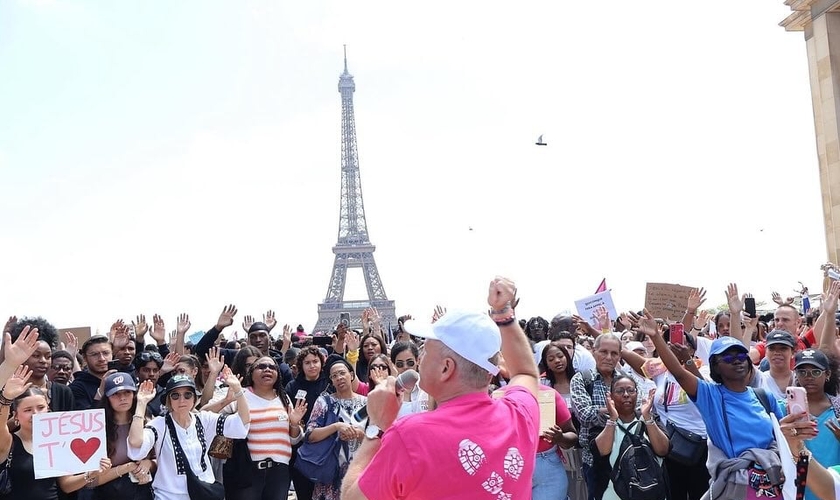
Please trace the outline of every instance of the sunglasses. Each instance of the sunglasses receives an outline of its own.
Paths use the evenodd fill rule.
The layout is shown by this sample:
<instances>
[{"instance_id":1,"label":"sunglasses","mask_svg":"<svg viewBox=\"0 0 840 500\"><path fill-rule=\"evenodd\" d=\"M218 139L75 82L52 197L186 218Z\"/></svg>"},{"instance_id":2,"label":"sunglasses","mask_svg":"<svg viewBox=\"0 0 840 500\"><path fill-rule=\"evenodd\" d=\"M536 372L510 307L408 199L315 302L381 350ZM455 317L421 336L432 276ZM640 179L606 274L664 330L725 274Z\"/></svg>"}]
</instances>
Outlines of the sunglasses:
<instances>
[{"instance_id":1,"label":"sunglasses","mask_svg":"<svg viewBox=\"0 0 840 500\"><path fill-rule=\"evenodd\" d=\"M795 369L798 378L804 378L808 377L813 378L817 378L821 376L826 370L820 369Z\"/></svg>"},{"instance_id":2,"label":"sunglasses","mask_svg":"<svg viewBox=\"0 0 840 500\"><path fill-rule=\"evenodd\" d=\"M416 365L416 361L412 360L409 360L405 361L396 361L394 365L398 368L402 368L406 366L410 367L414 367Z\"/></svg>"},{"instance_id":3,"label":"sunglasses","mask_svg":"<svg viewBox=\"0 0 840 500\"><path fill-rule=\"evenodd\" d=\"M253 365L253 369L256 370L266 370L277 371L277 367L275 364L271 363L259 363L261 364Z\"/></svg>"},{"instance_id":4,"label":"sunglasses","mask_svg":"<svg viewBox=\"0 0 840 500\"><path fill-rule=\"evenodd\" d=\"M181 399L182 395L179 393L173 393L169 396L171 400L176 401L180 399ZM183 398L186 400L190 400L194 398L194 393L192 392L187 392L183 394Z\"/></svg>"},{"instance_id":5,"label":"sunglasses","mask_svg":"<svg viewBox=\"0 0 840 500\"><path fill-rule=\"evenodd\" d=\"M154 361L161 364L163 363L163 358L157 353L143 352L139 357L140 361L144 364L150 361Z\"/></svg>"},{"instance_id":6,"label":"sunglasses","mask_svg":"<svg viewBox=\"0 0 840 500\"><path fill-rule=\"evenodd\" d=\"M723 355L720 357L721 361L727 364L739 363L747 361L749 358L748 354L742 352L737 354L731 355Z\"/></svg>"},{"instance_id":7,"label":"sunglasses","mask_svg":"<svg viewBox=\"0 0 840 500\"><path fill-rule=\"evenodd\" d=\"M380 369L388 371L389 369L390 368L386 365L382 364L374 364L370 365L371 370L372 369Z\"/></svg>"},{"instance_id":8,"label":"sunglasses","mask_svg":"<svg viewBox=\"0 0 840 500\"><path fill-rule=\"evenodd\" d=\"M636 395L637 393L637 389L635 388L620 388L612 391L614 393L618 395Z\"/></svg>"}]
</instances>

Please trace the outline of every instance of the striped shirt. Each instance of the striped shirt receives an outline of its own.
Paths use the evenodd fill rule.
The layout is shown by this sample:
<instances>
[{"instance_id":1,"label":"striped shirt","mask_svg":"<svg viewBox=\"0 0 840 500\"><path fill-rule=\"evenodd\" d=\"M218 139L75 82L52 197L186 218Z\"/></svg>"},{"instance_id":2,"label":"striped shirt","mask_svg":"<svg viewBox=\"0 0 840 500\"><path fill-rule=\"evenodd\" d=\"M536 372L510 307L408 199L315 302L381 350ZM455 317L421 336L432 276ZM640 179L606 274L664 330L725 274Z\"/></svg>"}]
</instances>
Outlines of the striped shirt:
<instances>
[{"instance_id":1,"label":"striped shirt","mask_svg":"<svg viewBox=\"0 0 840 500\"><path fill-rule=\"evenodd\" d=\"M270 458L276 462L288 464L291 456L291 446L298 443L302 438L302 433L296 438L290 438L289 414L278 397L268 400L254 394L250 387L245 392L249 407L251 420L247 441L252 461L259 461Z\"/></svg>"}]
</instances>

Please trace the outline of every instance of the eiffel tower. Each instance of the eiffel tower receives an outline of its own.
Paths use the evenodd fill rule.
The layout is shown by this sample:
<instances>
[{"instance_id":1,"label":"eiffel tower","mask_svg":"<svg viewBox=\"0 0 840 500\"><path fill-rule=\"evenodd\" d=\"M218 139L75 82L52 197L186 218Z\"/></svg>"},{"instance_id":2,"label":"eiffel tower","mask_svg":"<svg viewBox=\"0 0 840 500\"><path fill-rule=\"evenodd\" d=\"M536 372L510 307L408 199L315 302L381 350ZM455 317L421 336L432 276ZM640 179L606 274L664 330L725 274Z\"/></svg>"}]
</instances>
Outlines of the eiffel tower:
<instances>
[{"instance_id":1,"label":"eiffel tower","mask_svg":"<svg viewBox=\"0 0 840 500\"><path fill-rule=\"evenodd\" d=\"M339 324L341 313L349 313L351 329L361 327L361 312L368 307L376 307L380 313L383 332L387 333L389 325L396 325L395 303L387 298L374 258L375 247L370 241L365 217L359 167L353 101L355 85L352 75L347 70L346 45L344 51L344 70L339 79L338 90L341 94L342 110L342 143L340 212L337 244L332 248L335 258L326 297L318 307L318 320L313 332L331 332ZM367 300L344 300L348 268L362 268L367 292Z\"/></svg>"}]
</instances>

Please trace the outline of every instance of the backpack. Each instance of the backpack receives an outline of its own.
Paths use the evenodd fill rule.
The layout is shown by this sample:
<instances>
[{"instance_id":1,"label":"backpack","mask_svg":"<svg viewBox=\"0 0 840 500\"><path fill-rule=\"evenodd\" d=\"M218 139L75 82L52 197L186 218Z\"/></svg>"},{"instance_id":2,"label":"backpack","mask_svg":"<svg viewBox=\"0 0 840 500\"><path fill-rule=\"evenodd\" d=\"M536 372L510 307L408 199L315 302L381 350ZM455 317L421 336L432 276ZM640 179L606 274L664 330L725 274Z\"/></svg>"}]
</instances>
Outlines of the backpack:
<instances>
[{"instance_id":1,"label":"backpack","mask_svg":"<svg viewBox=\"0 0 840 500\"><path fill-rule=\"evenodd\" d=\"M620 423L615 424L625 432L625 436L621 443L618 456L612 469L610 477L615 492L621 500L660 500L666 498L670 494L664 469L654 452L649 442L643 438L645 428L638 420L629 425L636 428L633 430L626 428Z\"/></svg>"}]
</instances>

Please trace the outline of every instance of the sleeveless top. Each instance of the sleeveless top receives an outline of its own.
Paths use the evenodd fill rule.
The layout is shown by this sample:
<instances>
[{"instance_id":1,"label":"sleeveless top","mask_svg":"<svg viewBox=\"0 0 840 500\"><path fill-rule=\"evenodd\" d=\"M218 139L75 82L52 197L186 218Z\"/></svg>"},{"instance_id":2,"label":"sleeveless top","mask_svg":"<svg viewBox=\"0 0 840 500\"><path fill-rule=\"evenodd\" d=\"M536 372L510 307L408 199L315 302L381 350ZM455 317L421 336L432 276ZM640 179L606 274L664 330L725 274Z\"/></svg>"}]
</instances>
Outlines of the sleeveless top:
<instances>
[{"instance_id":1,"label":"sleeveless top","mask_svg":"<svg viewBox=\"0 0 840 500\"><path fill-rule=\"evenodd\" d=\"M18 435L12 434L12 456L10 474L12 489L11 494L0 496L3 500L17 498L25 498L29 500L58 500L58 490L56 478L35 479L33 457L24 447ZM2 467L8 466L7 461Z\"/></svg>"}]
</instances>

